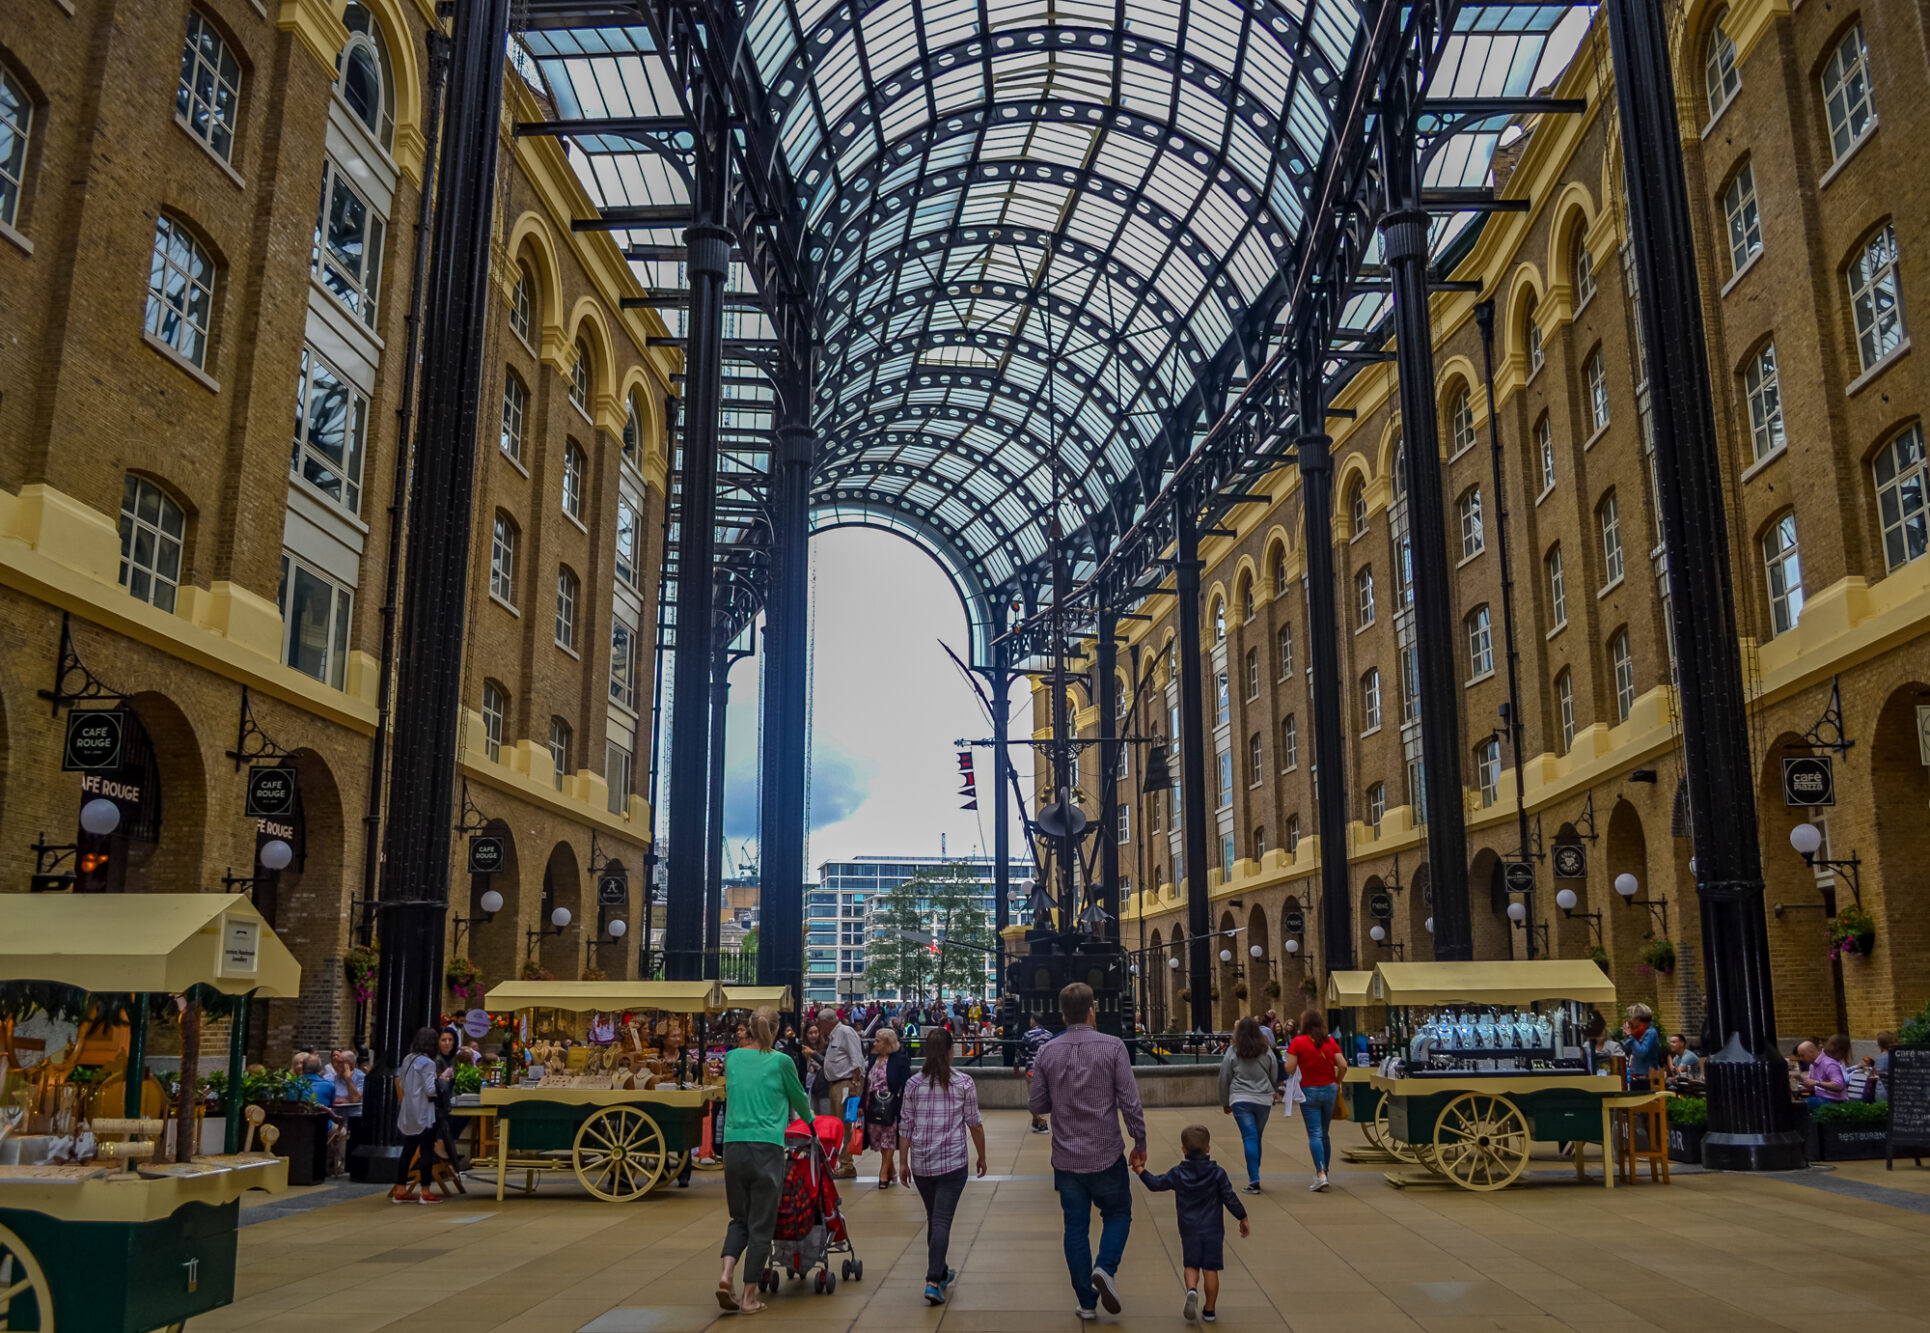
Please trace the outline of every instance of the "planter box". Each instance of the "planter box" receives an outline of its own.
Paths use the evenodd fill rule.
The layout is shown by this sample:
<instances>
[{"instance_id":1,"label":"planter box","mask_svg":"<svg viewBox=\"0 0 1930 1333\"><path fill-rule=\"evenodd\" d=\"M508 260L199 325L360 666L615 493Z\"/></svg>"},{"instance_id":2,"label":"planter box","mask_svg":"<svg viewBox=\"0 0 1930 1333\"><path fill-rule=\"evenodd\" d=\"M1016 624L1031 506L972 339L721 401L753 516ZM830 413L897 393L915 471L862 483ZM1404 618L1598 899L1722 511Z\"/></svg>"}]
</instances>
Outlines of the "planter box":
<instances>
[{"instance_id":1,"label":"planter box","mask_svg":"<svg viewBox=\"0 0 1930 1333\"><path fill-rule=\"evenodd\" d=\"M1687 1164L1700 1164L1703 1137L1706 1133L1706 1125L1680 1126L1671 1125L1668 1130L1668 1155L1671 1161Z\"/></svg>"},{"instance_id":2,"label":"planter box","mask_svg":"<svg viewBox=\"0 0 1930 1333\"><path fill-rule=\"evenodd\" d=\"M295 1109L303 1104L278 1103L268 1106L265 1123L276 1127L280 1135L273 1147L274 1154L289 1159L288 1180L289 1185L309 1185L321 1183L327 1179L327 1139L332 1121L328 1115L313 1109Z\"/></svg>"},{"instance_id":3,"label":"planter box","mask_svg":"<svg viewBox=\"0 0 1930 1333\"><path fill-rule=\"evenodd\" d=\"M1842 1125L1820 1122L1816 1127L1823 1158L1829 1161L1863 1160L1882 1158L1886 1155L1888 1128L1882 1125Z\"/></svg>"}]
</instances>

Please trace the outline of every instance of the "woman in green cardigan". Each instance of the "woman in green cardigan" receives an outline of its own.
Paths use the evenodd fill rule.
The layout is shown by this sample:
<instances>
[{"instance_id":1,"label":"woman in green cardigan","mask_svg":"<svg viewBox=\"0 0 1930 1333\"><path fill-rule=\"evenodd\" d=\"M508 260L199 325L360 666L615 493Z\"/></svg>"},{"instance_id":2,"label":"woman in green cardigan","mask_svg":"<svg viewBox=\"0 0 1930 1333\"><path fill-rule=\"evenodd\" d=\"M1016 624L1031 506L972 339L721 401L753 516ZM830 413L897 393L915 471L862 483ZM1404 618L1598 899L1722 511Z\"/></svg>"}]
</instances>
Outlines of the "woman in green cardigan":
<instances>
[{"instance_id":1,"label":"woman in green cardigan","mask_svg":"<svg viewBox=\"0 0 1930 1333\"><path fill-rule=\"evenodd\" d=\"M748 1026L755 1042L727 1052L724 1065L726 1092L724 1179L730 1221L722 1251L722 1269L716 1297L724 1311L753 1314L767 1308L755 1293L768 1261L786 1170L785 1131L793 1119L811 1120L810 1105L791 1057L773 1050L777 1026L776 1011L767 1007L756 1010ZM744 1261L745 1280L741 1298L735 1284L740 1255Z\"/></svg>"}]
</instances>

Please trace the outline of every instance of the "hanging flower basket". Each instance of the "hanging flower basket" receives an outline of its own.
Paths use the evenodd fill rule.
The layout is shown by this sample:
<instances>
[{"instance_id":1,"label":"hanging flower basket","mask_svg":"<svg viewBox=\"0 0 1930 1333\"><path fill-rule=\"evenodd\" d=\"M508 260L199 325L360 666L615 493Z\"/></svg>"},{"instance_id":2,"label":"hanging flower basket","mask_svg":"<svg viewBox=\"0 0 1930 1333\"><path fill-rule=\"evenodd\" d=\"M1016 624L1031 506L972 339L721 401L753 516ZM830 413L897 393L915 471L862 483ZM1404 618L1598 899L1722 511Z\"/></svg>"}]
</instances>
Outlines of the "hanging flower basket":
<instances>
[{"instance_id":1,"label":"hanging flower basket","mask_svg":"<svg viewBox=\"0 0 1930 1333\"><path fill-rule=\"evenodd\" d=\"M445 984L456 1001L466 1006L480 999L484 993L479 972L475 965L465 957L457 957L448 961L445 967Z\"/></svg>"},{"instance_id":2,"label":"hanging flower basket","mask_svg":"<svg viewBox=\"0 0 1930 1333\"><path fill-rule=\"evenodd\" d=\"M1266 985L1266 993L1269 998L1278 999L1282 993L1282 988L1279 980L1269 980Z\"/></svg>"},{"instance_id":3,"label":"hanging flower basket","mask_svg":"<svg viewBox=\"0 0 1930 1333\"><path fill-rule=\"evenodd\" d=\"M1673 942L1665 938L1655 938L1645 944L1638 955L1638 960L1644 973L1672 975L1676 966L1676 950Z\"/></svg>"},{"instance_id":4,"label":"hanging flower basket","mask_svg":"<svg viewBox=\"0 0 1930 1333\"><path fill-rule=\"evenodd\" d=\"M355 1001L359 1003L367 1003L372 999L379 962L379 947L374 944L364 946L360 945L350 948L343 960L345 976Z\"/></svg>"},{"instance_id":5,"label":"hanging flower basket","mask_svg":"<svg viewBox=\"0 0 1930 1333\"><path fill-rule=\"evenodd\" d=\"M1177 993L1177 1001L1181 1004L1185 1004L1190 1003L1191 996L1190 989L1186 988L1181 988Z\"/></svg>"},{"instance_id":6,"label":"hanging flower basket","mask_svg":"<svg viewBox=\"0 0 1930 1333\"><path fill-rule=\"evenodd\" d=\"M519 979L526 981L546 981L553 980L552 974L533 959L523 964L519 973Z\"/></svg>"},{"instance_id":7,"label":"hanging flower basket","mask_svg":"<svg viewBox=\"0 0 1930 1333\"><path fill-rule=\"evenodd\" d=\"M1853 902L1828 920L1830 939L1829 958L1834 961L1847 957L1868 957L1873 950L1877 925L1872 916L1859 904Z\"/></svg>"},{"instance_id":8,"label":"hanging flower basket","mask_svg":"<svg viewBox=\"0 0 1930 1333\"><path fill-rule=\"evenodd\" d=\"M1313 977L1309 976L1302 980L1300 987L1308 996L1315 996L1318 994L1318 985Z\"/></svg>"},{"instance_id":9,"label":"hanging flower basket","mask_svg":"<svg viewBox=\"0 0 1930 1333\"><path fill-rule=\"evenodd\" d=\"M1248 998L1249 992L1249 988L1246 982L1242 981L1236 983L1234 987L1234 994L1237 998L1244 999Z\"/></svg>"},{"instance_id":10,"label":"hanging flower basket","mask_svg":"<svg viewBox=\"0 0 1930 1333\"><path fill-rule=\"evenodd\" d=\"M589 963L582 969L581 980L586 981L602 981L607 979L607 972L595 963Z\"/></svg>"},{"instance_id":11,"label":"hanging flower basket","mask_svg":"<svg viewBox=\"0 0 1930 1333\"><path fill-rule=\"evenodd\" d=\"M1609 967L1609 957L1605 948L1599 945L1589 947L1588 958L1606 973Z\"/></svg>"}]
</instances>

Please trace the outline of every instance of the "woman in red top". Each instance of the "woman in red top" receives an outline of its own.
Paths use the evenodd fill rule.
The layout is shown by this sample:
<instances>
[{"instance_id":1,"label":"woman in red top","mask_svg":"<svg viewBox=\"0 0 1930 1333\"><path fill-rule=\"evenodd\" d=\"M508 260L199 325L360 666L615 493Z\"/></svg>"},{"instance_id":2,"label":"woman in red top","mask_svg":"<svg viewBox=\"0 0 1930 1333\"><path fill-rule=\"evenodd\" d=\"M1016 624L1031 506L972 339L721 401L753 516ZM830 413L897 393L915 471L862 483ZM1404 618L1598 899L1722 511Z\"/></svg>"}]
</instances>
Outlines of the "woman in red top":
<instances>
[{"instance_id":1,"label":"woman in red top","mask_svg":"<svg viewBox=\"0 0 1930 1333\"><path fill-rule=\"evenodd\" d=\"M1338 1081L1346 1063L1340 1047L1328 1033L1325 1015L1318 1009L1307 1009L1300 1018L1300 1032L1289 1045L1283 1061L1288 1077L1298 1071L1305 1100L1302 1109L1316 1176L1310 1187L1315 1192L1327 1190L1330 1155L1329 1129L1338 1096Z\"/></svg>"}]
</instances>

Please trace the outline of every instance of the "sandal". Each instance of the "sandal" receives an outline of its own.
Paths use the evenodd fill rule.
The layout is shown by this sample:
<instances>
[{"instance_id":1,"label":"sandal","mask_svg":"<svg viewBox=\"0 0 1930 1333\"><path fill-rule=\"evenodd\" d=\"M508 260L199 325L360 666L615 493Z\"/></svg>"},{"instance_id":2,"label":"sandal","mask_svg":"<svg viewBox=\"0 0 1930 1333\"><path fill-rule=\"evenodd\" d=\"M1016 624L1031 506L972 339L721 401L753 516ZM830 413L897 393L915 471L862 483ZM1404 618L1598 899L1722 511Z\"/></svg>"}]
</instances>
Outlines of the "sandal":
<instances>
[{"instance_id":1,"label":"sandal","mask_svg":"<svg viewBox=\"0 0 1930 1333\"><path fill-rule=\"evenodd\" d=\"M741 1310L741 1306L731 1283L719 1282L715 1293L719 1306L726 1312L737 1312Z\"/></svg>"},{"instance_id":2,"label":"sandal","mask_svg":"<svg viewBox=\"0 0 1930 1333\"><path fill-rule=\"evenodd\" d=\"M738 1306L736 1311L741 1315L748 1316L763 1312L770 1307L764 1303L750 1304L746 1303Z\"/></svg>"}]
</instances>

